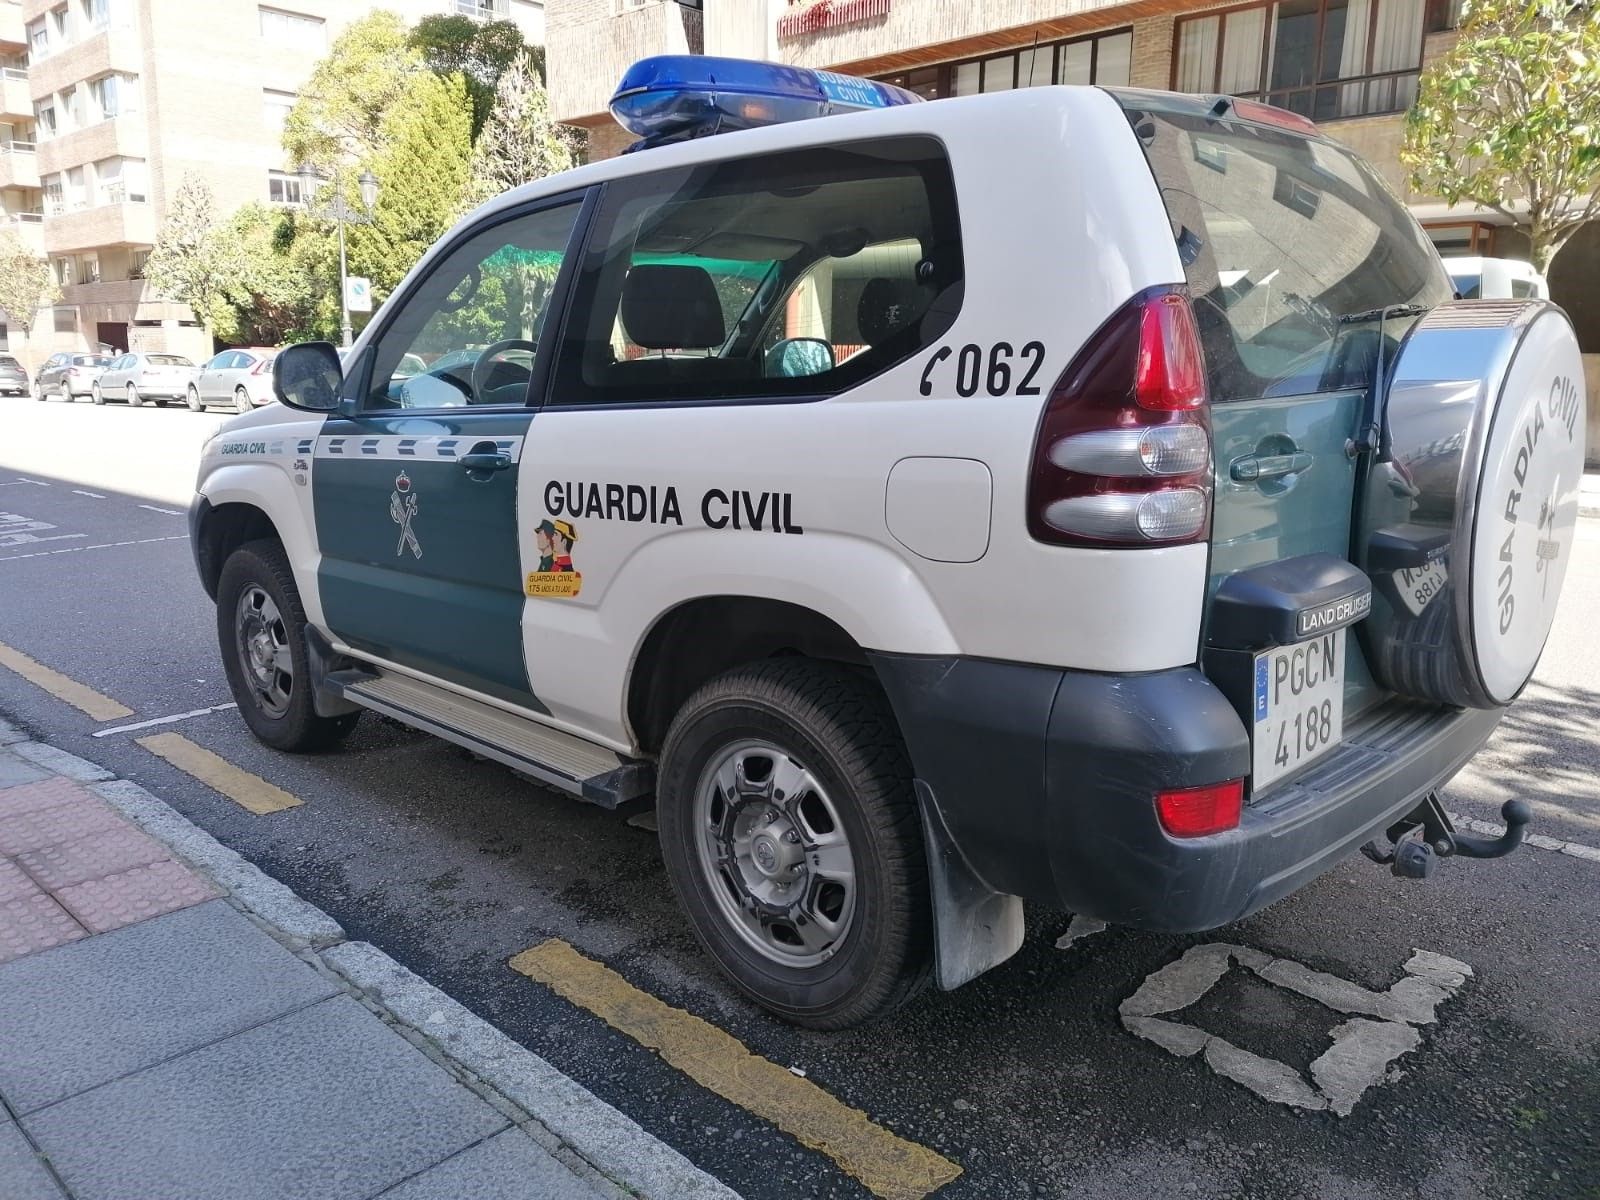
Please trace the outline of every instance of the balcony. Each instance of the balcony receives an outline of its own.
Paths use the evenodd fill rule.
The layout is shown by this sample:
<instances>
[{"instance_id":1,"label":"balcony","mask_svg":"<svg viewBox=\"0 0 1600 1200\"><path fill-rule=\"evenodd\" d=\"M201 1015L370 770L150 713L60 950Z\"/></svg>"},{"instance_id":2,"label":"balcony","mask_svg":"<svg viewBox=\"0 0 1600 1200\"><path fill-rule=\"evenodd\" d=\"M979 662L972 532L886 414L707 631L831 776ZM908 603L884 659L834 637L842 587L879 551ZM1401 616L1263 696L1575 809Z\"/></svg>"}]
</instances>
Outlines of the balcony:
<instances>
[{"instance_id":1,"label":"balcony","mask_svg":"<svg viewBox=\"0 0 1600 1200\"><path fill-rule=\"evenodd\" d=\"M25 25L22 6L20 0L0 0L0 46L13 45L25 45Z\"/></svg>"},{"instance_id":2,"label":"balcony","mask_svg":"<svg viewBox=\"0 0 1600 1200\"><path fill-rule=\"evenodd\" d=\"M114 25L94 32L82 40L57 50L55 44L47 56L32 63L29 70L31 94L41 96L62 90L82 81L115 71L138 75L144 67L136 30L131 25Z\"/></svg>"},{"instance_id":3,"label":"balcony","mask_svg":"<svg viewBox=\"0 0 1600 1200\"><path fill-rule=\"evenodd\" d=\"M0 189L18 187L37 190L41 185L33 143L16 141L0 143Z\"/></svg>"},{"instance_id":4,"label":"balcony","mask_svg":"<svg viewBox=\"0 0 1600 1200\"><path fill-rule=\"evenodd\" d=\"M0 229L6 229L14 232L23 246L37 255L44 256L43 224L43 214L39 212L7 213L0 212Z\"/></svg>"},{"instance_id":5,"label":"balcony","mask_svg":"<svg viewBox=\"0 0 1600 1200\"><path fill-rule=\"evenodd\" d=\"M50 175L75 167L113 157L148 158L149 139L147 126L140 113L129 113L65 132L39 145L37 150L38 170L43 175Z\"/></svg>"},{"instance_id":6,"label":"balcony","mask_svg":"<svg viewBox=\"0 0 1600 1200\"><path fill-rule=\"evenodd\" d=\"M33 121L33 111L28 72L22 69L11 67L0 68L0 119Z\"/></svg>"},{"instance_id":7,"label":"balcony","mask_svg":"<svg viewBox=\"0 0 1600 1200\"><path fill-rule=\"evenodd\" d=\"M93 206L69 211L51 211L47 202L47 214L44 224L44 245L48 254L55 255L118 245L151 246L157 237L154 207L147 203L118 202L112 199ZM108 196L115 197L121 193L107 188Z\"/></svg>"},{"instance_id":8,"label":"balcony","mask_svg":"<svg viewBox=\"0 0 1600 1200\"><path fill-rule=\"evenodd\" d=\"M550 9L546 17L546 42L551 114L560 122L597 122L607 113L609 99L624 71L638 60L652 55L702 53L704 48L702 13L670 0L649 0L640 7L613 12L610 6L576 6L578 16L567 16L564 9Z\"/></svg>"}]
</instances>

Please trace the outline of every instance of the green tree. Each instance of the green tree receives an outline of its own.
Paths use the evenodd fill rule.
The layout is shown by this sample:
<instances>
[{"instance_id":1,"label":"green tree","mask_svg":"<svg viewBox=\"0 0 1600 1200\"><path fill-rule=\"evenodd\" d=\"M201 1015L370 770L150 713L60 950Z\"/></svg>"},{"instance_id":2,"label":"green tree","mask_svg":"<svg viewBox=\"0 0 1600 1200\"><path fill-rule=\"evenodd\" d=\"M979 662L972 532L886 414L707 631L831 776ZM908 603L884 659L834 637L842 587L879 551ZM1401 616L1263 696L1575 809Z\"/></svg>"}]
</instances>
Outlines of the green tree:
<instances>
[{"instance_id":1,"label":"green tree","mask_svg":"<svg viewBox=\"0 0 1600 1200\"><path fill-rule=\"evenodd\" d=\"M210 334L224 317L229 290L241 266L228 239L221 236L215 213L215 201L208 184L199 176L185 175L174 195L146 267L146 277L153 291L175 301L187 304Z\"/></svg>"},{"instance_id":2,"label":"green tree","mask_svg":"<svg viewBox=\"0 0 1600 1200\"><path fill-rule=\"evenodd\" d=\"M427 72L410 77L403 92L385 115L379 133L379 148L368 164L381 185L371 224L348 227L350 271L371 278L374 298L381 301L456 218L469 183L470 114L464 81L457 75L441 79ZM346 202L359 211L359 202L352 184L344 182Z\"/></svg>"},{"instance_id":3,"label":"green tree","mask_svg":"<svg viewBox=\"0 0 1600 1200\"><path fill-rule=\"evenodd\" d=\"M1414 185L1454 203L1473 201L1526 224L1534 266L1543 274L1558 251L1584 223L1600 215L1600 6L1556 0L1470 0L1457 45L1423 74L1418 99L1409 114L1401 160L1412 172Z\"/></svg>"},{"instance_id":4,"label":"green tree","mask_svg":"<svg viewBox=\"0 0 1600 1200\"><path fill-rule=\"evenodd\" d=\"M441 77L459 73L465 81L473 108L472 137L478 137L493 106L498 83L505 72L518 60L527 59L541 85L544 78L543 48L527 44L517 25L509 21L479 22L461 15L433 15L422 18L410 34L408 45L419 54L427 67Z\"/></svg>"},{"instance_id":5,"label":"green tree","mask_svg":"<svg viewBox=\"0 0 1600 1200\"><path fill-rule=\"evenodd\" d=\"M548 99L532 56L523 54L512 61L499 78L490 114L472 150L470 202L475 205L520 185L571 168L575 156L569 136L550 119Z\"/></svg>"},{"instance_id":6,"label":"green tree","mask_svg":"<svg viewBox=\"0 0 1600 1200\"><path fill-rule=\"evenodd\" d=\"M0 231L0 309L6 312L11 323L21 331L25 338L30 337L39 309L54 303L60 297L60 291L48 262L24 245L14 230L4 229Z\"/></svg>"},{"instance_id":7,"label":"green tree","mask_svg":"<svg viewBox=\"0 0 1600 1200\"><path fill-rule=\"evenodd\" d=\"M325 175L334 175L352 159L366 159L378 150L385 116L404 94L412 78L423 69L421 56L407 44L409 32L403 20L392 12L380 9L346 27L326 56L317 63L285 121L282 142L287 164L293 169L307 163Z\"/></svg>"},{"instance_id":8,"label":"green tree","mask_svg":"<svg viewBox=\"0 0 1600 1200\"><path fill-rule=\"evenodd\" d=\"M306 218L303 213L255 202L239 210L221 234L240 267L229 287L224 313L219 317L216 334L226 341L260 346L334 336L339 314L332 300L337 290L336 251L323 224Z\"/></svg>"}]
</instances>

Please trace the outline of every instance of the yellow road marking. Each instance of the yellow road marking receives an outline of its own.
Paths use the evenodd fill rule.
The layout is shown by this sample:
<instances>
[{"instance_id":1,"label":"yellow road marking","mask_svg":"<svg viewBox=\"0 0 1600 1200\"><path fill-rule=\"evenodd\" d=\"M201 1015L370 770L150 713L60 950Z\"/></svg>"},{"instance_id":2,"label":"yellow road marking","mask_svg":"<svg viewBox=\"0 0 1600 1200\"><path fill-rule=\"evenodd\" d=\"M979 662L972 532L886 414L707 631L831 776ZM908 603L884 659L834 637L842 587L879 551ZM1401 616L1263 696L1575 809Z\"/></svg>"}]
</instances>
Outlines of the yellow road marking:
<instances>
[{"instance_id":1,"label":"yellow road marking","mask_svg":"<svg viewBox=\"0 0 1600 1200\"><path fill-rule=\"evenodd\" d=\"M40 663L13 647L0 643L0 664L59 699L81 710L98 722L133 716L133 710L95 690L68 677Z\"/></svg>"},{"instance_id":2,"label":"yellow road marking","mask_svg":"<svg viewBox=\"0 0 1600 1200\"><path fill-rule=\"evenodd\" d=\"M740 1041L709 1023L636 988L607 966L588 958L560 939L550 939L511 958L511 968L540 982L661 1056L701 1085L779 1127L810 1148L823 1152L882 1200L918 1200L960 1176L962 1168L927 1148L905 1140L871 1121L866 1114L839 1101L817 1085L748 1050Z\"/></svg>"},{"instance_id":3,"label":"yellow road marking","mask_svg":"<svg viewBox=\"0 0 1600 1200\"><path fill-rule=\"evenodd\" d=\"M179 734L165 733L135 739L137 743L234 801L253 814L264 815L301 805L302 800L259 777L241 769Z\"/></svg>"}]
</instances>

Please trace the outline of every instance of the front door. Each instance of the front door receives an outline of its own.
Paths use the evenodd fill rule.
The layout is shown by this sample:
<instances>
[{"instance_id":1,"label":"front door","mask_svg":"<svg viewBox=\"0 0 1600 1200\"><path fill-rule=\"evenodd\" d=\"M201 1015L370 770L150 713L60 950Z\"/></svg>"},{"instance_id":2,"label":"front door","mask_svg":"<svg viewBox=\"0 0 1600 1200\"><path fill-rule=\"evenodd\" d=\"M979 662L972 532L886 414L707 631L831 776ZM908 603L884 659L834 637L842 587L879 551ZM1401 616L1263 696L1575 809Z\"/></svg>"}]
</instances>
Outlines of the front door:
<instances>
[{"instance_id":1,"label":"front door","mask_svg":"<svg viewBox=\"0 0 1600 1200\"><path fill-rule=\"evenodd\" d=\"M479 229L457 243L413 286L390 302L383 326L365 352L350 361L360 394L348 411L327 420L315 445L314 508L321 556L317 585L329 630L352 648L515 704L544 711L531 689L522 644L523 585L516 511L519 466L533 413L530 402L547 309L580 207L576 199L553 203Z\"/></svg>"}]
</instances>

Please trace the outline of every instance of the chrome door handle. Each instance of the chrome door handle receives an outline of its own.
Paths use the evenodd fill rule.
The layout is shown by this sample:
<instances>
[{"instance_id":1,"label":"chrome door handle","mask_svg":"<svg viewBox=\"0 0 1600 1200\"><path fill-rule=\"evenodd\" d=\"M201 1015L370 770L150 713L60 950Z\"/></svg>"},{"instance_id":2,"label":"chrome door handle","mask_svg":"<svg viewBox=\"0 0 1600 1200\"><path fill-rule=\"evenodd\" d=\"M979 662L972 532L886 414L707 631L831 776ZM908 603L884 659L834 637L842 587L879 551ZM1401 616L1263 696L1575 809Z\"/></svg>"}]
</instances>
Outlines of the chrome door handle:
<instances>
[{"instance_id":1,"label":"chrome door handle","mask_svg":"<svg viewBox=\"0 0 1600 1200\"><path fill-rule=\"evenodd\" d=\"M1229 470L1230 478L1238 483L1278 478L1304 471L1313 465L1313 458L1308 452L1297 451L1292 453L1271 455L1247 455L1232 461Z\"/></svg>"}]
</instances>

